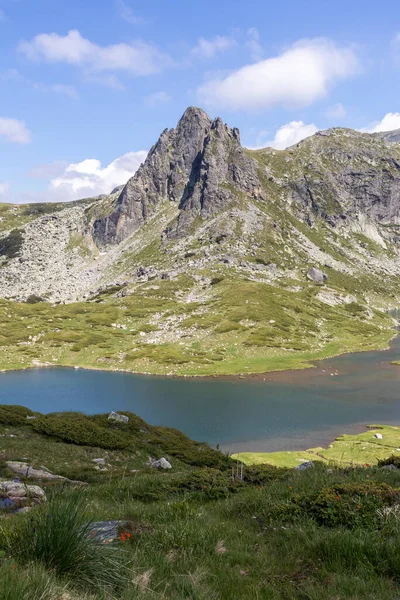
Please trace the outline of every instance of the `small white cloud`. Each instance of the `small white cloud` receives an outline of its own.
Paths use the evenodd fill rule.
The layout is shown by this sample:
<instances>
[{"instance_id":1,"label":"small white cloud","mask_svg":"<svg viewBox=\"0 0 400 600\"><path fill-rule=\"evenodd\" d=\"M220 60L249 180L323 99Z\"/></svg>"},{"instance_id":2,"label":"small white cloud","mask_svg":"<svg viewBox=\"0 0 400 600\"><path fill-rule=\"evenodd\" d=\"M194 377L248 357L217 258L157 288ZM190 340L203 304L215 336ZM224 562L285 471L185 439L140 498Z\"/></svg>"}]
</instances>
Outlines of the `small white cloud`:
<instances>
[{"instance_id":1,"label":"small white cloud","mask_svg":"<svg viewBox=\"0 0 400 600\"><path fill-rule=\"evenodd\" d=\"M198 96L206 105L235 110L261 110L277 105L283 105L288 107L306 106L325 96L332 85L339 80L348 78L357 73L360 68L358 59L353 49L348 47L338 47L332 41L325 39L301 40L281 54L238 69L226 77L216 78L207 82L198 89Z\"/></svg>"},{"instance_id":2,"label":"small white cloud","mask_svg":"<svg viewBox=\"0 0 400 600\"><path fill-rule=\"evenodd\" d=\"M381 121L377 122L371 124L366 128L361 129L361 131L371 133L391 131L396 129L400 129L400 112L392 113L390 112L385 115Z\"/></svg>"},{"instance_id":3,"label":"small white cloud","mask_svg":"<svg viewBox=\"0 0 400 600\"><path fill-rule=\"evenodd\" d=\"M10 186L8 183L4 182L0 182L0 197L2 197L6 195L9 191L10 190Z\"/></svg>"},{"instance_id":4,"label":"small white cloud","mask_svg":"<svg viewBox=\"0 0 400 600\"><path fill-rule=\"evenodd\" d=\"M123 0L116 0L117 9L120 17L127 22L131 24L138 25L142 24L146 21L142 17L138 16Z\"/></svg>"},{"instance_id":5,"label":"small white cloud","mask_svg":"<svg viewBox=\"0 0 400 600\"><path fill-rule=\"evenodd\" d=\"M25 123L19 120L11 118L0 117L0 141L2 137L9 141L14 143L25 144L31 142L31 136L30 132L26 127Z\"/></svg>"},{"instance_id":6,"label":"small white cloud","mask_svg":"<svg viewBox=\"0 0 400 600\"><path fill-rule=\"evenodd\" d=\"M259 132L256 145L253 149L268 147L270 147L281 150L291 146L308 137L316 133L318 129L315 124L306 124L302 121L292 121L282 126L277 130L273 139L268 140L267 137L269 132L265 130Z\"/></svg>"},{"instance_id":7,"label":"small white cloud","mask_svg":"<svg viewBox=\"0 0 400 600\"><path fill-rule=\"evenodd\" d=\"M330 118L336 119L340 119L346 116L347 112L345 108L342 103L338 103L336 104L331 106L327 108L326 113L326 115Z\"/></svg>"},{"instance_id":8,"label":"small white cloud","mask_svg":"<svg viewBox=\"0 0 400 600\"><path fill-rule=\"evenodd\" d=\"M149 107L154 107L169 102L172 98L171 96L164 91L160 91L149 95L144 100L145 105Z\"/></svg>"},{"instance_id":9,"label":"small white cloud","mask_svg":"<svg viewBox=\"0 0 400 600\"><path fill-rule=\"evenodd\" d=\"M255 61L260 61L263 57L264 51L263 53L263 48L260 42L260 38L259 31L255 28L250 28L247 32L247 41L245 45L250 51L251 58Z\"/></svg>"},{"instance_id":10,"label":"small white cloud","mask_svg":"<svg viewBox=\"0 0 400 600\"><path fill-rule=\"evenodd\" d=\"M134 174L147 155L147 151L140 151L136 152L130 152L114 160L110 164L103 168L100 161L96 159L87 159L78 163L70 164L66 167L61 175L51 180L49 188L49 196L55 200L60 201L65 201L107 193L110 193L112 189L127 182L130 177Z\"/></svg>"},{"instance_id":11,"label":"small white cloud","mask_svg":"<svg viewBox=\"0 0 400 600\"><path fill-rule=\"evenodd\" d=\"M122 43L106 46L101 46L92 42L85 38L76 30L71 30L64 36L54 33L37 35L31 41L20 43L19 50L30 60L39 62L44 61L50 63L65 63L87 69L92 72L115 71L125 71L135 75L147 75L161 71L172 64L170 57L160 52L153 46L139 40L130 44Z\"/></svg>"},{"instance_id":12,"label":"small white cloud","mask_svg":"<svg viewBox=\"0 0 400 600\"><path fill-rule=\"evenodd\" d=\"M192 54L198 57L205 58L209 59L215 57L219 53L225 52L233 47L236 43L234 39L230 37L224 36L217 36L212 39L208 39L201 37L198 41L196 46L192 50Z\"/></svg>"}]
</instances>

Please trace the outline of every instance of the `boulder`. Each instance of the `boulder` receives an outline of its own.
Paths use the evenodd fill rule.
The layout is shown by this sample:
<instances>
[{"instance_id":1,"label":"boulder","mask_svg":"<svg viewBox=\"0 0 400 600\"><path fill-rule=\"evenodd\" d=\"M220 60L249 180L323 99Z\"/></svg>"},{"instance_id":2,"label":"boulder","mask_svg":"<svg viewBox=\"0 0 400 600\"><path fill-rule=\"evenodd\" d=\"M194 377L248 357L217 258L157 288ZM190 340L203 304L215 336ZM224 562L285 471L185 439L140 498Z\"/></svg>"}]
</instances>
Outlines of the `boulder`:
<instances>
[{"instance_id":1,"label":"boulder","mask_svg":"<svg viewBox=\"0 0 400 600\"><path fill-rule=\"evenodd\" d=\"M328 276L323 272L315 267L311 267L313 268L310 268L307 274L307 278L315 283L319 285L323 285L328 279Z\"/></svg>"},{"instance_id":2,"label":"boulder","mask_svg":"<svg viewBox=\"0 0 400 600\"><path fill-rule=\"evenodd\" d=\"M172 469L172 465L163 457L158 460L151 458L147 464L152 467L167 470Z\"/></svg>"},{"instance_id":3,"label":"boulder","mask_svg":"<svg viewBox=\"0 0 400 600\"><path fill-rule=\"evenodd\" d=\"M393 464L387 464L389 465L384 465L382 468L382 470L389 470L387 471L397 470L397 467Z\"/></svg>"},{"instance_id":4,"label":"boulder","mask_svg":"<svg viewBox=\"0 0 400 600\"><path fill-rule=\"evenodd\" d=\"M108 417L108 420L116 422L128 423L129 421L129 417L124 415L122 415L113 411L111 411Z\"/></svg>"},{"instance_id":5,"label":"boulder","mask_svg":"<svg viewBox=\"0 0 400 600\"><path fill-rule=\"evenodd\" d=\"M382 434L378 433L375 433L374 436L375 439L383 439L383 438Z\"/></svg>"},{"instance_id":6,"label":"boulder","mask_svg":"<svg viewBox=\"0 0 400 600\"><path fill-rule=\"evenodd\" d=\"M299 464L296 468L295 466L295 470L299 471L306 470L310 468L314 468L315 466L314 462L312 461L306 461L306 462Z\"/></svg>"},{"instance_id":7,"label":"boulder","mask_svg":"<svg viewBox=\"0 0 400 600\"><path fill-rule=\"evenodd\" d=\"M66 477L54 474L45 467L37 469L24 462L14 461L7 461L6 464L9 469L15 474L20 475L27 478L47 480L52 480L69 481Z\"/></svg>"},{"instance_id":8,"label":"boulder","mask_svg":"<svg viewBox=\"0 0 400 600\"><path fill-rule=\"evenodd\" d=\"M0 481L0 509L15 510L35 504L40 504L46 501L46 495L42 488L35 485L27 485L23 483L12 481Z\"/></svg>"},{"instance_id":9,"label":"boulder","mask_svg":"<svg viewBox=\"0 0 400 600\"><path fill-rule=\"evenodd\" d=\"M38 469L33 467L26 462L14 461L7 461L6 464L9 469L14 473L25 478L52 481L61 481L69 484L73 484L81 486L85 486L88 485L84 482L71 480L63 476L52 473L47 467L42 466Z\"/></svg>"},{"instance_id":10,"label":"boulder","mask_svg":"<svg viewBox=\"0 0 400 600\"><path fill-rule=\"evenodd\" d=\"M101 466L105 466L105 459L103 458L96 458L91 460L93 461L92 462L96 463L96 464Z\"/></svg>"}]
</instances>

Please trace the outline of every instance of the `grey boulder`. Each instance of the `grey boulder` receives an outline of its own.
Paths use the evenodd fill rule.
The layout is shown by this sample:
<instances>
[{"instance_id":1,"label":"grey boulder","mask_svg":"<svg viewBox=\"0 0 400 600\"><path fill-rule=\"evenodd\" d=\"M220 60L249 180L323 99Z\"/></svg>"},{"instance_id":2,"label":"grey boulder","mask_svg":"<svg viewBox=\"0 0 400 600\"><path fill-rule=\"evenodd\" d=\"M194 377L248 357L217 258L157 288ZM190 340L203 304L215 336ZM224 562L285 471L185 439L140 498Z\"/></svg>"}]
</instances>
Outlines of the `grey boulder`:
<instances>
[{"instance_id":1,"label":"grey boulder","mask_svg":"<svg viewBox=\"0 0 400 600\"><path fill-rule=\"evenodd\" d=\"M314 267L313 267L308 271L307 276L307 278L315 283L319 285L323 285L328 279L328 277L325 273L318 269Z\"/></svg>"}]
</instances>

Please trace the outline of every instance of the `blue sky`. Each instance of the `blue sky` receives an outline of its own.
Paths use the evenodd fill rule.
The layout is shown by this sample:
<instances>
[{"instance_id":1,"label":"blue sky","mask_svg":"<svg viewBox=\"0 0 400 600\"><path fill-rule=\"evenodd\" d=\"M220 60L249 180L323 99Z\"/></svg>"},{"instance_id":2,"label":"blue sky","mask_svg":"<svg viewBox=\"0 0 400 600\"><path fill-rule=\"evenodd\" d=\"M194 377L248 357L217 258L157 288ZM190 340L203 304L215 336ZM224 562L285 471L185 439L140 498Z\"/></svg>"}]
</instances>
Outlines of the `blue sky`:
<instances>
[{"instance_id":1,"label":"blue sky","mask_svg":"<svg viewBox=\"0 0 400 600\"><path fill-rule=\"evenodd\" d=\"M318 129L340 126L371 130L400 128L400 20L397 1L387 0L382 6L371 0L358 1L292 0L271 3L265 0L203 0L199 2L171 0L0 0L0 200L13 202L63 200L106 192L115 185L126 181L165 127L173 127L187 106L197 105L241 130L242 142L251 148L272 144L281 149Z\"/></svg>"}]
</instances>

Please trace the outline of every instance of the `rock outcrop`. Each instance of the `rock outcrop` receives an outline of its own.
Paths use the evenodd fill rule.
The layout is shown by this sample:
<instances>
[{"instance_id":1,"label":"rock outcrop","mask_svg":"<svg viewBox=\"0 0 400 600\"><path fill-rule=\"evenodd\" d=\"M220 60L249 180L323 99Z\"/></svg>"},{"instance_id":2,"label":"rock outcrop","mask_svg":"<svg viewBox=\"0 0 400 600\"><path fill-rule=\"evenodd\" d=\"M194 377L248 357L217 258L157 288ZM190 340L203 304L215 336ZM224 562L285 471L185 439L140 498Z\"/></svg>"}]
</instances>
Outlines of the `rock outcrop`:
<instances>
[{"instance_id":1,"label":"rock outcrop","mask_svg":"<svg viewBox=\"0 0 400 600\"><path fill-rule=\"evenodd\" d=\"M206 218L227 207L240 192L255 197L262 197L262 188L257 176L254 162L247 156L240 143L239 131L228 127L218 118L212 121L205 112L198 108L190 107L186 111L175 129L165 130L161 135L158 141L151 149L145 162L128 182L122 191L111 214L96 220L93 224L93 236L99 247L121 242L142 225L154 212L158 204L165 202L175 202L182 211L175 226L168 231L169 235L183 235L187 230L189 224L199 215Z\"/></svg>"}]
</instances>

